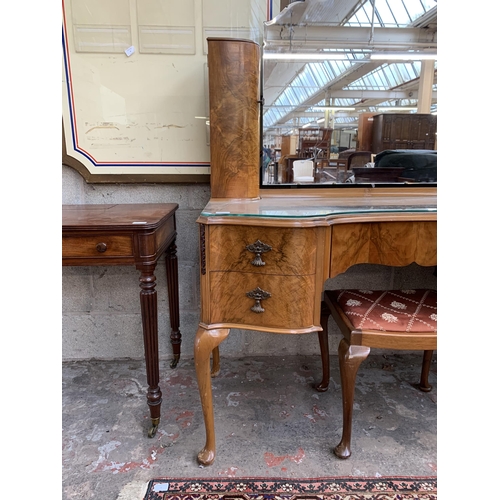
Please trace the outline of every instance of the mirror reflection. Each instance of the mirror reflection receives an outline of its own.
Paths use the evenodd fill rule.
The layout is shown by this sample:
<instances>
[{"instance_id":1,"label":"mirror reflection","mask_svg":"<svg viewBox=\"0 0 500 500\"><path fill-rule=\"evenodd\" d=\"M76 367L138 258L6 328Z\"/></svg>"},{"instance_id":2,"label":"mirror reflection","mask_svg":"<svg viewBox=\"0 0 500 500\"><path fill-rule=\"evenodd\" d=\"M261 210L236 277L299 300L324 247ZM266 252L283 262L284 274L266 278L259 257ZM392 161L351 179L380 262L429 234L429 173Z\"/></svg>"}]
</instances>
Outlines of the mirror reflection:
<instances>
[{"instance_id":1,"label":"mirror reflection","mask_svg":"<svg viewBox=\"0 0 500 500\"><path fill-rule=\"evenodd\" d=\"M437 184L437 10L435 1L411 2L403 0L391 0L387 3L392 9L377 8L377 2L357 2L351 10L342 11L342 3L335 0L306 0L291 3L264 26L262 61L263 97L262 118L261 187L367 184Z\"/></svg>"}]
</instances>

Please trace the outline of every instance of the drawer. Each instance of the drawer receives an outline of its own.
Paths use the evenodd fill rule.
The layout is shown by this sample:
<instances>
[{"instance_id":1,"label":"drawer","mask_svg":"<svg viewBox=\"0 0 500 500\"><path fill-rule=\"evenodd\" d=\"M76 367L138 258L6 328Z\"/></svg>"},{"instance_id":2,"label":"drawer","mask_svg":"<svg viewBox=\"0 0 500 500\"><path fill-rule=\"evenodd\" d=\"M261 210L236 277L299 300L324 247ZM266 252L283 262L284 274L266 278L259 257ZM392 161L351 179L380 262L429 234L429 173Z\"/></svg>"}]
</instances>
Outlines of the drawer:
<instances>
[{"instance_id":1,"label":"drawer","mask_svg":"<svg viewBox=\"0 0 500 500\"><path fill-rule=\"evenodd\" d=\"M314 274L316 270L316 258L318 243L318 228L282 228L243 226L214 225L209 227L209 248L210 269L216 271L236 271L265 274L300 275Z\"/></svg>"},{"instance_id":2,"label":"drawer","mask_svg":"<svg viewBox=\"0 0 500 500\"><path fill-rule=\"evenodd\" d=\"M381 222L365 222L333 225L332 234L332 252L336 257L330 261L330 278L346 271L350 266L361 263L380 264L390 266L405 266L414 262L422 266L432 266L437 264L437 223L433 221L385 221Z\"/></svg>"},{"instance_id":3,"label":"drawer","mask_svg":"<svg viewBox=\"0 0 500 500\"><path fill-rule=\"evenodd\" d=\"M315 304L315 275L295 276L276 276L263 274L230 272L210 272L210 323L233 323L258 327L288 328L290 329L310 327L313 323ZM255 312L250 309L256 305L257 300L246 295L258 287L268 293L270 297L265 299L260 302L263 312Z\"/></svg>"},{"instance_id":4,"label":"drawer","mask_svg":"<svg viewBox=\"0 0 500 500\"><path fill-rule=\"evenodd\" d=\"M89 237L83 236L63 236L62 241L62 258L79 257L96 257L103 258L120 256L125 257L133 256L133 244L132 235L97 235Z\"/></svg>"}]
</instances>

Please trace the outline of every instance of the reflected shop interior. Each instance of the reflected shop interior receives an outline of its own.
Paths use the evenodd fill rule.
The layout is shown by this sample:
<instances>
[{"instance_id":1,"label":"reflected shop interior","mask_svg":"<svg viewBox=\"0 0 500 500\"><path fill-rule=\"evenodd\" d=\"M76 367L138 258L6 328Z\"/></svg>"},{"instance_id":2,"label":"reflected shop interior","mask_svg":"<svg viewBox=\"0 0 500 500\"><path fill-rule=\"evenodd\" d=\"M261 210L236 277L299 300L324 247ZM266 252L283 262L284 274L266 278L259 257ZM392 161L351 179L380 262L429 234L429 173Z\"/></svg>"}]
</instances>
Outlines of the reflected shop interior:
<instances>
[{"instance_id":1,"label":"reflected shop interior","mask_svg":"<svg viewBox=\"0 0 500 500\"><path fill-rule=\"evenodd\" d=\"M343 187L364 185L416 185L437 186L437 75L436 34L437 20L429 16L429 40L412 40L413 28L397 29L403 33L395 42L390 32L391 28L381 29L378 23L377 37L370 36L370 27L342 27L324 15L329 9L313 9L315 2L293 2L272 20L264 24L264 38L262 46L261 97L261 188ZM382 14L376 13L380 22Z\"/></svg>"}]
</instances>

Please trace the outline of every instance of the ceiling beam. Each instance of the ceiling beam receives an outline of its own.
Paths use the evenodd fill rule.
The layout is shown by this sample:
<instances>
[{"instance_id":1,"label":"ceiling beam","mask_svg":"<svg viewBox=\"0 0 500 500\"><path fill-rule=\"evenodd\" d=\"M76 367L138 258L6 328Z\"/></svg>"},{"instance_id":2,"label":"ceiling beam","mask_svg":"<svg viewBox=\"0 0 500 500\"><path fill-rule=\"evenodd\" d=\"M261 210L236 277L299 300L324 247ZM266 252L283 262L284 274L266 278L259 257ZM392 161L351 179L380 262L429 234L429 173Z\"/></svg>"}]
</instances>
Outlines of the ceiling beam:
<instances>
[{"instance_id":1,"label":"ceiling beam","mask_svg":"<svg viewBox=\"0 0 500 500\"><path fill-rule=\"evenodd\" d=\"M437 50L437 31L432 29L414 28L390 28L380 27L372 29L368 27L322 26L293 26L265 25L264 31L265 51L281 49L293 50L320 49L328 48L333 49L397 50L422 49Z\"/></svg>"},{"instance_id":2,"label":"ceiling beam","mask_svg":"<svg viewBox=\"0 0 500 500\"><path fill-rule=\"evenodd\" d=\"M400 90L336 90L329 92L329 96L333 98L338 98L367 99L381 99L385 100L390 99L409 99L417 97L416 96L417 85L415 89L406 91ZM437 99L437 92L433 92L432 97ZM414 95L408 95L412 93Z\"/></svg>"},{"instance_id":3,"label":"ceiling beam","mask_svg":"<svg viewBox=\"0 0 500 500\"><path fill-rule=\"evenodd\" d=\"M361 0L308 0L304 1L281 1L281 10L271 22L282 25L298 25L310 22L323 23L339 24L352 15Z\"/></svg>"},{"instance_id":4,"label":"ceiling beam","mask_svg":"<svg viewBox=\"0 0 500 500\"><path fill-rule=\"evenodd\" d=\"M368 99L380 99L383 101L390 99L417 99L418 86L416 84L414 90L337 90L328 92L328 96L332 98L346 98L363 100ZM437 99L437 92L436 91L432 92L432 99ZM309 107L308 103L300 106L301 107ZM274 107L273 105L268 107Z\"/></svg>"}]
</instances>

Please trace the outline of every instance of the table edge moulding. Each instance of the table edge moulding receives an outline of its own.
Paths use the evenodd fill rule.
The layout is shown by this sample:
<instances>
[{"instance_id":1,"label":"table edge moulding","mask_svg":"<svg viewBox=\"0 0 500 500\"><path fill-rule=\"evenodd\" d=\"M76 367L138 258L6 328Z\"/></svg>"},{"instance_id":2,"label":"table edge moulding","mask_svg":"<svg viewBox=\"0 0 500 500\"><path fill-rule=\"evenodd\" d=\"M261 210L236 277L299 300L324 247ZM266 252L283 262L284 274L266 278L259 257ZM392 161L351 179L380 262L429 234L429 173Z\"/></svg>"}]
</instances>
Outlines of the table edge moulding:
<instances>
[{"instance_id":1,"label":"table edge moulding","mask_svg":"<svg viewBox=\"0 0 500 500\"><path fill-rule=\"evenodd\" d=\"M198 462L205 466L214 463L216 452L211 379L219 370L218 347L234 328L282 334L300 334L321 331L321 301L325 282L359 263L372 263L393 266L404 266L415 262L423 266L437 265L437 191L435 187L356 187L345 189L259 190L260 151L259 138L259 46L253 41L222 38L208 38L208 60L210 107L211 198L197 220L200 234L200 271L201 317L194 344L194 359L206 433L205 445L198 455Z\"/></svg>"},{"instance_id":2,"label":"table edge moulding","mask_svg":"<svg viewBox=\"0 0 500 500\"><path fill-rule=\"evenodd\" d=\"M151 419L151 426L148 432L150 438L156 434L160 420L162 397L159 382L158 319L155 268L160 257L165 254L171 332L170 339L173 350L173 358L170 365L174 369L180 358L181 336L179 325L178 269L176 239L176 223L175 214L179 204L171 203L154 203L150 204L110 204L62 205L62 266L93 266L134 265L139 272L140 299L148 389L147 396Z\"/></svg>"}]
</instances>

